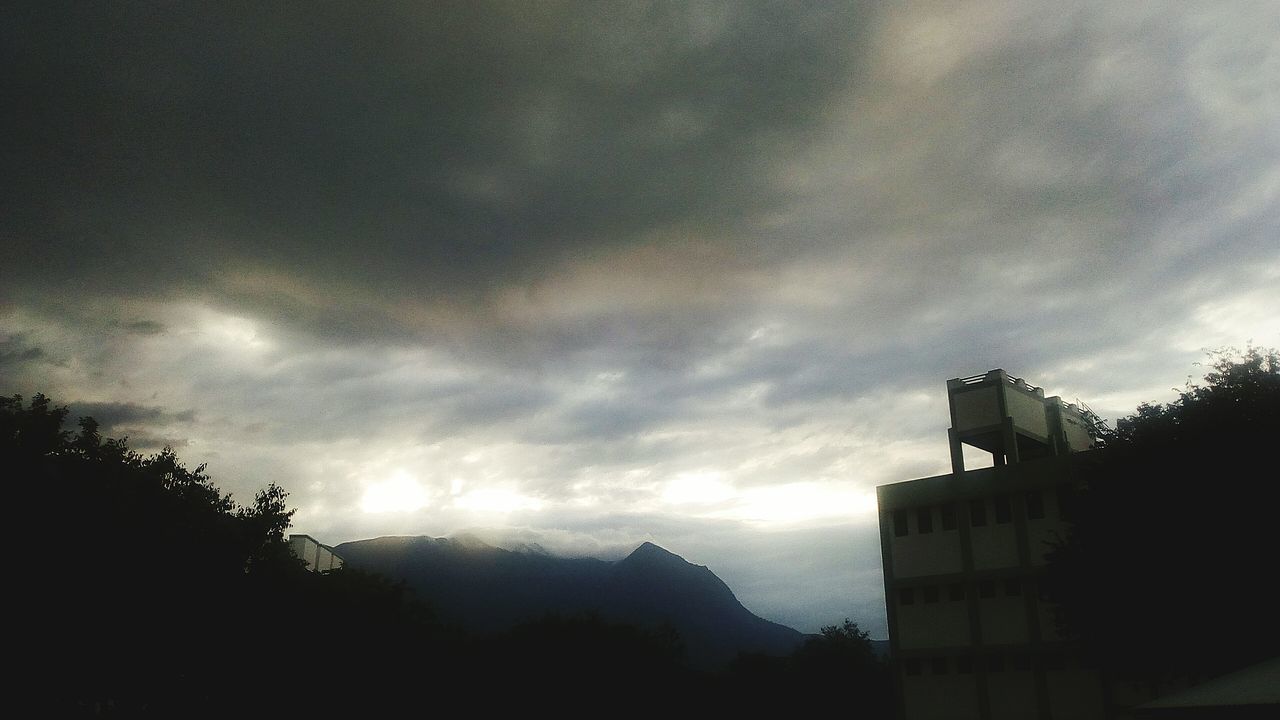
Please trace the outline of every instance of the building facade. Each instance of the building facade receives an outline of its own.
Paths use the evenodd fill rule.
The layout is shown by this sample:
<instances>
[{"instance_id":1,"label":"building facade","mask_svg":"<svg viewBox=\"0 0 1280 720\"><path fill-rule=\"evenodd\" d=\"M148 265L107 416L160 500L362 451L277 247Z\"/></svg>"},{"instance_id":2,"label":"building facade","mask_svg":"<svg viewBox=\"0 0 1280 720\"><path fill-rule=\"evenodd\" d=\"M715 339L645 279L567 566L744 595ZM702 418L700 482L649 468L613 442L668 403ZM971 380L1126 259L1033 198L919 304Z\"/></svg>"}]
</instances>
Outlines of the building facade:
<instances>
[{"instance_id":1,"label":"building facade","mask_svg":"<svg viewBox=\"0 0 1280 720\"><path fill-rule=\"evenodd\" d=\"M1049 542L1063 535L1070 517L1071 499L1081 483L1067 457L1094 446L1087 412L997 369L981 375L947 381L951 420L949 433L953 473L878 487L877 491L891 652L900 715L907 720L942 717L951 720L1103 718L1108 704L1098 675L1080 664L1071 644L1057 634L1051 611L1039 591ZM993 466L969 471L964 468L964 444L991 453Z\"/></svg>"},{"instance_id":2,"label":"building facade","mask_svg":"<svg viewBox=\"0 0 1280 720\"><path fill-rule=\"evenodd\" d=\"M333 552L332 548L320 543L310 536L301 534L291 534L289 538L289 546L294 555L303 561L309 571L316 572L322 572L339 569L343 566L344 562L343 558Z\"/></svg>"}]
</instances>

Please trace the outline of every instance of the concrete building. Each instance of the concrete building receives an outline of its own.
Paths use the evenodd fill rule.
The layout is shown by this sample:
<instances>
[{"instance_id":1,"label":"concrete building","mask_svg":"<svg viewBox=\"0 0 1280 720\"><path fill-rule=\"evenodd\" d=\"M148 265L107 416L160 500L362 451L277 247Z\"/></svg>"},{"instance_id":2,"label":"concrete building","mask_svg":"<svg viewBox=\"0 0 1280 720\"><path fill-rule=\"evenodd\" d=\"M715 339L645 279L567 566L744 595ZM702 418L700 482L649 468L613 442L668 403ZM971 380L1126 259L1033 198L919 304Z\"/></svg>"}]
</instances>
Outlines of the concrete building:
<instances>
[{"instance_id":1,"label":"concrete building","mask_svg":"<svg viewBox=\"0 0 1280 720\"><path fill-rule=\"evenodd\" d=\"M320 543L308 535L292 534L289 538L289 546L294 555L303 561L306 565L308 570L315 572L322 572L341 568L344 563L343 558L333 552L332 548Z\"/></svg>"},{"instance_id":2,"label":"concrete building","mask_svg":"<svg viewBox=\"0 0 1280 720\"><path fill-rule=\"evenodd\" d=\"M951 473L878 487L878 502L890 643L900 715L908 720L943 717L949 720L1105 718L1104 688L1096 673L1080 665L1070 643L1057 636L1051 612L1038 591L1048 542L1065 531L1074 491L1081 485L1067 456L1094 446L1087 412L997 369L977 376L949 380ZM991 454L993 467L966 471L962 446L977 447Z\"/></svg>"}]
</instances>

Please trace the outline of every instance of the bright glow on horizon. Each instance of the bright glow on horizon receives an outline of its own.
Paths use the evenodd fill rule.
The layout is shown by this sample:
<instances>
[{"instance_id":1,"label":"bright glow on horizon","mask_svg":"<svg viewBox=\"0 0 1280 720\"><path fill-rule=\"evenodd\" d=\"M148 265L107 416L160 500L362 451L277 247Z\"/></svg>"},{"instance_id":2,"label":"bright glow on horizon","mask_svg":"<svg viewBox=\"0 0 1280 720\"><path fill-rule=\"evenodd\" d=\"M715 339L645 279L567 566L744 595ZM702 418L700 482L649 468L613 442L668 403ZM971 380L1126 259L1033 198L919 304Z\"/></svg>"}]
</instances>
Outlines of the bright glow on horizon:
<instances>
[{"instance_id":1,"label":"bright glow on horizon","mask_svg":"<svg viewBox=\"0 0 1280 720\"><path fill-rule=\"evenodd\" d=\"M398 470L389 479L369 485L365 490L361 502L361 509L367 513L412 512L428 505L429 499L427 492L408 471Z\"/></svg>"},{"instance_id":2,"label":"bright glow on horizon","mask_svg":"<svg viewBox=\"0 0 1280 720\"><path fill-rule=\"evenodd\" d=\"M719 503L733 498L736 494L735 488L723 481L723 473L716 471L700 471L679 474L668 483L662 495L663 502L679 505Z\"/></svg>"}]
</instances>

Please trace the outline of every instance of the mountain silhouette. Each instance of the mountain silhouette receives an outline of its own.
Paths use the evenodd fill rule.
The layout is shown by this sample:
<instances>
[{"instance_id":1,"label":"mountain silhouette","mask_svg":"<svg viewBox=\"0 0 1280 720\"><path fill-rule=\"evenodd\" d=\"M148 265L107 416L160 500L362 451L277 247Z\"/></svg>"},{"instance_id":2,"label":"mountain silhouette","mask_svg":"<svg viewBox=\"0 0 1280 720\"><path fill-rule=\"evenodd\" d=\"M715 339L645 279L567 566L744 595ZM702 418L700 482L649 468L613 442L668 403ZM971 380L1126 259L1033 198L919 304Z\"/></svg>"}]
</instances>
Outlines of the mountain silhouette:
<instances>
[{"instance_id":1,"label":"mountain silhouette","mask_svg":"<svg viewBox=\"0 0 1280 720\"><path fill-rule=\"evenodd\" d=\"M549 614L597 613L603 618L646 626L670 625L679 632L691 664L705 668L722 667L741 652L786 656L805 638L797 630L759 618L741 605L729 587L707 567L694 564L648 541L620 561L555 557L536 547L519 552L490 546L473 537L438 538L422 537L387 537L345 543L334 548L350 566L379 573L404 582L435 607L442 618L476 632L499 632Z\"/></svg>"}]
</instances>

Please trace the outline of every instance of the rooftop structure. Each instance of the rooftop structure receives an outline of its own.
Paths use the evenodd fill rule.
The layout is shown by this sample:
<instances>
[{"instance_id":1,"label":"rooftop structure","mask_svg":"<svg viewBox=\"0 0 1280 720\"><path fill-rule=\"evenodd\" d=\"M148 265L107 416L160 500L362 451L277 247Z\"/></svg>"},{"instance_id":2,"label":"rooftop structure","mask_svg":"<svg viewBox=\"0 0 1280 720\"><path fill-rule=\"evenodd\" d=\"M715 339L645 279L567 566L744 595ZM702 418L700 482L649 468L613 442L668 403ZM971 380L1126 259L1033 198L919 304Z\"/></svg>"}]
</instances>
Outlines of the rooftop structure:
<instances>
[{"instance_id":1,"label":"rooftop structure","mask_svg":"<svg viewBox=\"0 0 1280 720\"><path fill-rule=\"evenodd\" d=\"M290 534L289 539L289 546L294 555L303 561L307 568L313 572L322 572L339 569L345 564L342 557L334 553L331 547L321 544L309 535L299 534Z\"/></svg>"}]
</instances>

